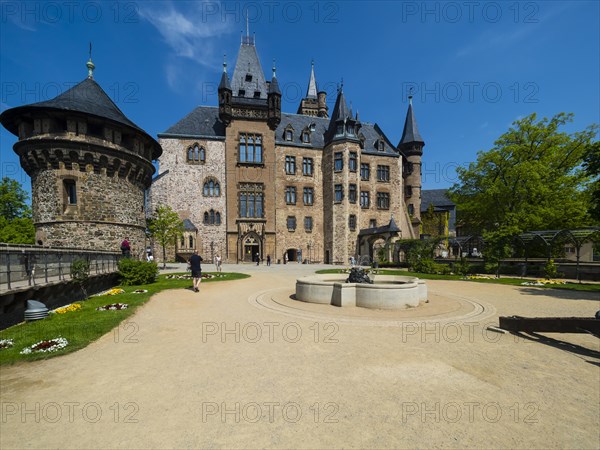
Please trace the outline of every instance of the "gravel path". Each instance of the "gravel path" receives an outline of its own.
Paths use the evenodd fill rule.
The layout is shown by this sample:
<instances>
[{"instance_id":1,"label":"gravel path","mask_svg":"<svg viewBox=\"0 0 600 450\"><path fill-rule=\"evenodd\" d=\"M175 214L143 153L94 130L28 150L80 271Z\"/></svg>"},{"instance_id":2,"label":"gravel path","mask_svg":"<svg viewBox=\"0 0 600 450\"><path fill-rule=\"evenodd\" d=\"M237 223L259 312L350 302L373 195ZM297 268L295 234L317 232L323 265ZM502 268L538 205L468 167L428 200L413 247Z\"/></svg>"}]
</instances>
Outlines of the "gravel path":
<instances>
[{"instance_id":1,"label":"gravel path","mask_svg":"<svg viewBox=\"0 0 600 450\"><path fill-rule=\"evenodd\" d=\"M600 448L600 373L599 340L589 335L550 335L556 342L541 342L485 331L486 325L497 324L497 315L562 316L592 316L599 307L597 295L564 291L448 281L427 281L433 296L456 295L491 304L497 313L480 321L439 321L419 326L414 315L405 325L396 327L313 320L259 308L250 301L259 292L268 290L293 292L295 278L312 272L316 266L286 265L269 268L251 266L225 267L229 270L252 272L252 278L230 282L203 284L198 295L189 290L165 291L155 296L127 322L81 351L60 358L0 368L0 393L1 399L0 448L407 448Z\"/></svg>"}]
</instances>

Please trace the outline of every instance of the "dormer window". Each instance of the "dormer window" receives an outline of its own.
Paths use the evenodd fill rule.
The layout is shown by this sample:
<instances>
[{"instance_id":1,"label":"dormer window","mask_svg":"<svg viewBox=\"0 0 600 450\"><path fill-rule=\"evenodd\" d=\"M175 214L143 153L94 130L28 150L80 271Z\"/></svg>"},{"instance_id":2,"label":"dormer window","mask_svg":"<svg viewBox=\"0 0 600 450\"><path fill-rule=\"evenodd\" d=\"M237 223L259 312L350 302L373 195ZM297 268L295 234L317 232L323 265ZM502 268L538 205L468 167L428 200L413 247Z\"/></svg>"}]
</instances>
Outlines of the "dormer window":
<instances>
[{"instance_id":1,"label":"dormer window","mask_svg":"<svg viewBox=\"0 0 600 450\"><path fill-rule=\"evenodd\" d=\"M377 150L382 152L385 151L385 143L383 139L378 139L375 144L376 144L376 146Z\"/></svg>"},{"instance_id":2,"label":"dormer window","mask_svg":"<svg viewBox=\"0 0 600 450\"><path fill-rule=\"evenodd\" d=\"M302 133L302 142L305 143L310 143L310 134L306 131Z\"/></svg>"},{"instance_id":3,"label":"dormer window","mask_svg":"<svg viewBox=\"0 0 600 450\"><path fill-rule=\"evenodd\" d=\"M353 135L355 134L354 130L355 128L353 124L348 124L347 127L347 131L348 135L354 136Z\"/></svg>"},{"instance_id":4,"label":"dormer window","mask_svg":"<svg viewBox=\"0 0 600 450\"><path fill-rule=\"evenodd\" d=\"M246 82L252 82L252 78L253 78L251 74L246 74L245 79Z\"/></svg>"},{"instance_id":5,"label":"dormer window","mask_svg":"<svg viewBox=\"0 0 600 450\"><path fill-rule=\"evenodd\" d=\"M314 132L316 129L316 125L315 123L311 123L309 126L309 130L312 132Z\"/></svg>"},{"instance_id":6,"label":"dormer window","mask_svg":"<svg viewBox=\"0 0 600 450\"><path fill-rule=\"evenodd\" d=\"M286 130L285 133L285 140L288 141L292 141L293 137L293 135L292 130Z\"/></svg>"},{"instance_id":7,"label":"dormer window","mask_svg":"<svg viewBox=\"0 0 600 450\"><path fill-rule=\"evenodd\" d=\"M254 91L254 98L260 98L261 92L259 91Z\"/></svg>"},{"instance_id":8,"label":"dormer window","mask_svg":"<svg viewBox=\"0 0 600 450\"><path fill-rule=\"evenodd\" d=\"M338 124L336 130L336 136L342 136L344 133L344 125L342 124Z\"/></svg>"},{"instance_id":9,"label":"dormer window","mask_svg":"<svg viewBox=\"0 0 600 450\"><path fill-rule=\"evenodd\" d=\"M238 92L238 96L240 97L244 97L245 95L245 91L244 89L240 89Z\"/></svg>"}]
</instances>

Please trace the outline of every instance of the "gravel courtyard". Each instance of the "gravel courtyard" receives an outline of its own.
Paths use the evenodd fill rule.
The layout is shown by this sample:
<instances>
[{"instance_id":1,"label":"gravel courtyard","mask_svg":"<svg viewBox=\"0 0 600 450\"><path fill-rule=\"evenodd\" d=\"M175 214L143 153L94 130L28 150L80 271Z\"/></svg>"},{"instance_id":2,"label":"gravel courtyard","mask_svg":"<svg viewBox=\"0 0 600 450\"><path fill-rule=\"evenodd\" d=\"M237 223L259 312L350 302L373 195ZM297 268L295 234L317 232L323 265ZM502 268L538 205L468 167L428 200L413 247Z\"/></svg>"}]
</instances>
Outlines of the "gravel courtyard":
<instances>
[{"instance_id":1,"label":"gravel courtyard","mask_svg":"<svg viewBox=\"0 0 600 450\"><path fill-rule=\"evenodd\" d=\"M600 448L600 341L593 336L580 334L533 336L517 336L486 331L487 325L498 325L498 315L549 316L593 316L600 307L598 294L452 281L427 281L431 302L422 308L395 313L370 312L301 303L291 299L296 277L309 274L320 267L291 264L274 266L228 265L224 270L251 273L251 278L230 282L201 284L200 294L186 289L165 291L153 297L130 320L81 351L49 360L0 368L0 448L366 448ZM469 315L469 304L482 305L478 313Z\"/></svg>"}]
</instances>

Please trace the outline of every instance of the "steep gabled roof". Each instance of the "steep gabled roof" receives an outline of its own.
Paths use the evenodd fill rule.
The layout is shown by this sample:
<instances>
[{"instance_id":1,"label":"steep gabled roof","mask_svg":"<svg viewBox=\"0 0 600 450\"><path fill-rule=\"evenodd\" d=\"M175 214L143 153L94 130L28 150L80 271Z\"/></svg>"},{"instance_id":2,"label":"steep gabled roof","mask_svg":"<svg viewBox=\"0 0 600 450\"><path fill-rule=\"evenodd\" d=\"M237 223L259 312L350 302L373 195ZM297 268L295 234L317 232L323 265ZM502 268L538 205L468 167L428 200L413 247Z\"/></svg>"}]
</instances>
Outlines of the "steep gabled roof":
<instances>
[{"instance_id":1,"label":"steep gabled roof","mask_svg":"<svg viewBox=\"0 0 600 450\"><path fill-rule=\"evenodd\" d=\"M242 43L240 49L234 70L233 77L231 81L233 96L238 96L240 90L245 90L244 98L254 98L254 92L259 90L261 99L267 99L267 86L261 64L255 47L253 43Z\"/></svg>"}]
</instances>

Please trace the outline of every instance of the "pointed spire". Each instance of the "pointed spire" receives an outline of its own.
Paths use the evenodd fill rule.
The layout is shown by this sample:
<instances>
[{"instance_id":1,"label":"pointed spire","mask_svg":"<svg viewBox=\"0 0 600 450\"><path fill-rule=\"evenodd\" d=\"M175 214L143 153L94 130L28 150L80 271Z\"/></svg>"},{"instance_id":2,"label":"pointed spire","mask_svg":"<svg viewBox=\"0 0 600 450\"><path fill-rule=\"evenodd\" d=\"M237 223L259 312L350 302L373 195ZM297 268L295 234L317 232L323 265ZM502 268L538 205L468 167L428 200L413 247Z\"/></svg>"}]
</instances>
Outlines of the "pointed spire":
<instances>
[{"instance_id":1,"label":"pointed spire","mask_svg":"<svg viewBox=\"0 0 600 450\"><path fill-rule=\"evenodd\" d=\"M355 119L358 123L359 119L359 114L358 109L357 109L355 117Z\"/></svg>"},{"instance_id":2,"label":"pointed spire","mask_svg":"<svg viewBox=\"0 0 600 450\"><path fill-rule=\"evenodd\" d=\"M223 66L223 70L220 82L218 89L220 90L222 89L226 89L231 90L231 86L227 72L227 69L226 54L224 54Z\"/></svg>"},{"instance_id":3,"label":"pointed spire","mask_svg":"<svg viewBox=\"0 0 600 450\"><path fill-rule=\"evenodd\" d=\"M311 61L311 70L307 92L306 98L315 99L317 99L317 86L314 71L314 61L315 60Z\"/></svg>"},{"instance_id":4,"label":"pointed spire","mask_svg":"<svg viewBox=\"0 0 600 450\"><path fill-rule=\"evenodd\" d=\"M268 95L269 94L276 94L281 95L276 75L276 68L275 59L273 59L272 74L272 79L269 85Z\"/></svg>"},{"instance_id":5,"label":"pointed spire","mask_svg":"<svg viewBox=\"0 0 600 450\"><path fill-rule=\"evenodd\" d=\"M95 68L95 66L93 62L92 61L92 44L90 41L89 50L89 59L87 63L86 62L86 66L88 69L88 77L89 79L93 79L93 72Z\"/></svg>"},{"instance_id":6,"label":"pointed spire","mask_svg":"<svg viewBox=\"0 0 600 450\"><path fill-rule=\"evenodd\" d=\"M425 144L418 130L417 123L414 115L412 101L412 92L409 96L409 105L405 121L402 137L399 146L403 144L415 143L415 142Z\"/></svg>"}]
</instances>

